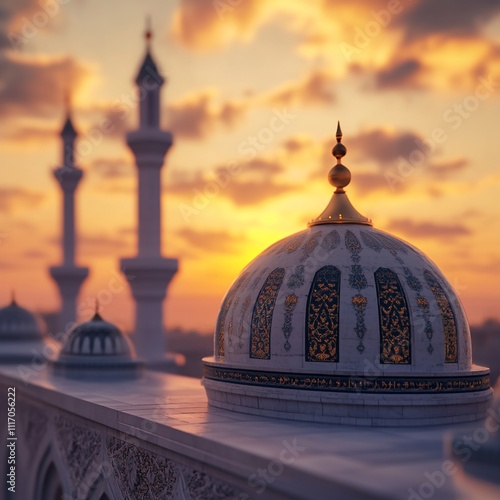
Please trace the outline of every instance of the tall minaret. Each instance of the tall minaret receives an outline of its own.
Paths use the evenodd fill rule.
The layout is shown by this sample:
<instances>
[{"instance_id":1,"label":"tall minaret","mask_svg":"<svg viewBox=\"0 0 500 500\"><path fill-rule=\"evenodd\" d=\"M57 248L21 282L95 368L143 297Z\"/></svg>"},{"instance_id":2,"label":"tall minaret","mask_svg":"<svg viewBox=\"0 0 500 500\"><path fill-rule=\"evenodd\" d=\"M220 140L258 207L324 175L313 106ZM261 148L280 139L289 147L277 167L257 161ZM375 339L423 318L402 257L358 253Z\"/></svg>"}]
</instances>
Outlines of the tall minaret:
<instances>
[{"instance_id":1,"label":"tall minaret","mask_svg":"<svg viewBox=\"0 0 500 500\"><path fill-rule=\"evenodd\" d=\"M83 175L83 171L74 164L74 145L77 134L72 122L68 106L66 121L61 132L63 146L62 165L52 172L62 189L63 195L63 216L62 241L63 253L61 266L50 267L50 274L58 286L61 299L61 311L59 321L59 332L67 332L76 321L76 300L81 286L88 274L88 268L78 267L75 263L75 219L74 194Z\"/></svg>"},{"instance_id":2,"label":"tall minaret","mask_svg":"<svg viewBox=\"0 0 500 500\"><path fill-rule=\"evenodd\" d=\"M138 174L138 248L136 257L121 260L121 268L130 284L136 304L134 339L137 355L151 365L161 364L165 361L166 347L166 338L164 329L162 304L169 284L178 269L178 259L164 258L161 254L161 171L165 155L172 144L172 133L160 130L160 90L164 82L150 53L152 33L149 28L146 32L146 54L135 81L141 97L140 103L139 130L127 133L127 143L135 157Z\"/></svg>"}]
</instances>

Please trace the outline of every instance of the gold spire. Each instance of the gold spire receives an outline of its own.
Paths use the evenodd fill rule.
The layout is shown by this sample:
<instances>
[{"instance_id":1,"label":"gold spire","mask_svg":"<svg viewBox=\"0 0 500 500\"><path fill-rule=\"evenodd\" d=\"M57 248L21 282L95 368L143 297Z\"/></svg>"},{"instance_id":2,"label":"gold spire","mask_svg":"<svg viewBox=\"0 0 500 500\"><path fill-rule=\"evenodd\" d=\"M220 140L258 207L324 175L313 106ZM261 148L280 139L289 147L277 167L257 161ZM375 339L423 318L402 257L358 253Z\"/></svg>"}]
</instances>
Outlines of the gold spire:
<instances>
[{"instance_id":1,"label":"gold spire","mask_svg":"<svg viewBox=\"0 0 500 500\"><path fill-rule=\"evenodd\" d=\"M330 184L336 188L336 189L328 205L320 216L309 222L309 226L324 224L357 224L372 225L372 221L362 215L353 207L346 194L344 189L351 181L351 171L341 163L341 159L346 155L347 149L341 142L342 138L342 130L338 121L336 135L337 144L332 148L332 155L337 159L337 163L329 172L328 177Z\"/></svg>"},{"instance_id":2,"label":"gold spire","mask_svg":"<svg viewBox=\"0 0 500 500\"><path fill-rule=\"evenodd\" d=\"M11 291L11 306L17 306L17 304L15 295L15 291L13 288Z\"/></svg>"}]
</instances>

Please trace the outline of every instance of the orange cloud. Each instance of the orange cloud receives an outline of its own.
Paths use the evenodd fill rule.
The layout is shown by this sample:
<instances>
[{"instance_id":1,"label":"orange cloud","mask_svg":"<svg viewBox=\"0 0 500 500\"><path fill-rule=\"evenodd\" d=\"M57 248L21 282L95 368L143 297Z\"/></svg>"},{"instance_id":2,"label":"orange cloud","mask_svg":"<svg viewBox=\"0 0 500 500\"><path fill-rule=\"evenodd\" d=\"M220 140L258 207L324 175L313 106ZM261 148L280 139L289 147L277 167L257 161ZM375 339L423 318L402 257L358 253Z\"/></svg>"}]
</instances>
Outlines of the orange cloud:
<instances>
[{"instance_id":1,"label":"orange cloud","mask_svg":"<svg viewBox=\"0 0 500 500\"><path fill-rule=\"evenodd\" d=\"M89 75L88 69L71 57L31 57L2 54L0 58L0 111L3 115L20 116L32 116L50 117L63 107L65 97L70 90L78 90Z\"/></svg>"},{"instance_id":2,"label":"orange cloud","mask_svg":"<svg viewBox=\"0 0 500 500\"><path fill-rule=\"evenodd\" d=\"M228 127L233 126L243 117L249 104L242 101L230 100L220 103L216 103L216 92L211 90L202 90L202 91L189 95L176 102L172 103L167 106L166 113L170 127L175 134L186 138L193 139L206 136L220 125Z\"/></svg>"},{"instance_id":3,"label":"orange cloud","mask_svg":"<svg viewBox=\"0 0 500 500\"><path fill-rule=\"evenodd\" d=\"M20 188L0 188L0 210L9 214L14 211L18 207L34 207L41 203L44 197L44 194L37 192Z\"/></svg>"},{"instance_id":4,"label":"orange cloud","mask_svg":"<svg viewBox=\"0 0 500 500\"><path fill-rule=\"evenodd\" d=\"M452 224L429 222L416 222L411 219L397 219L392 221L388 225L389 229L406 235L410 237L426 238L430 238L434 239L438 238L447 239L462 236L468 236L473 233L468 227L463 224Z\"/></svg>"}]
</instances>

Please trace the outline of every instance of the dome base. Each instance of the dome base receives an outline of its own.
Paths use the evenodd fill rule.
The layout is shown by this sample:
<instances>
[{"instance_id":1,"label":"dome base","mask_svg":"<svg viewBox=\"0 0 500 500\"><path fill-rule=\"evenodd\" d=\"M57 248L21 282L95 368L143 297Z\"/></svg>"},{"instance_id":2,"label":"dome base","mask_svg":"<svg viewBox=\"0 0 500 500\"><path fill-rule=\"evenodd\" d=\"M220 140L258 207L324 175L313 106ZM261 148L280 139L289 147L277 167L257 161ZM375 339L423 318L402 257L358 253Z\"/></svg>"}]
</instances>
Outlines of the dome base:
<instances>
[{"instance_id":1,"label":"dome base","mask_svg":"<svg viewBox=\"0 0 500 500\"><path fill-rule=\"evenodd\" d=\"M333 375L329 376L242 370L224 367L217 363L205 361L204 385L210 406L251 414L285 419L338 424L389 427L437 425L480 420L485 417L493 394L489 384L489 370L476 366L469 372L447 376L405 377L380 377L375 380L361 377ZM345 377L345 384L340 382Z\"/></svg>"}]
</instances>

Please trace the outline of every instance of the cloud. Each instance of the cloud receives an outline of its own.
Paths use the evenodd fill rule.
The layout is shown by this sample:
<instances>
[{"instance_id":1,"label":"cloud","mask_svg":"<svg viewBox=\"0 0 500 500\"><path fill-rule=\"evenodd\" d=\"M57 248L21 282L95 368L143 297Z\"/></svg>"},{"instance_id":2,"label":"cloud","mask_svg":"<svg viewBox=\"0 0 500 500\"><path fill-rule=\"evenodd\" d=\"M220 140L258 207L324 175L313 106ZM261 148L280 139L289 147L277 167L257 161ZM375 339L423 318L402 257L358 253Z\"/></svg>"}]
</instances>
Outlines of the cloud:
<instances>
[{"instance_id":1,"label":"cloud","mask_svg":"<svg viewBox=\"0 0 500 500\"><path fill-rule=\"evenodd\" d=\"M53 57L49 58L17 56L2 54L0 58L0 111L1 115L52 117L58 110L62 109L64 99L70 89L78 89L85 80L89 73L83 65L70 57Z\"/></svg>"},{"instance_id":2,"label":"cloud","mask_svg":"<svg viewBox=\"0 0 500 500\"><path fill-rule=\"evenodd\" d=\"M246 112L247 105L243 102L235 100L229 100L220 104L216 103L216 93L211 90L202 90L202 91L189 95L176 102L169 104L166 109L166 113L169 125L174 134L190 139L195 139L207 136L221 125L228 127L232 127L243 117Z\"/></svg>"},{"instance_id":3,"label":"cloud","mask_svg":"<svg viewBox=\"0 0 500 500\"><path fill-rule=\"evenodd\" d=\"M204 252L227 253L235 250L247 241L247 237L243 234L234 234L227 231L220 231L198 230L187 227L177 231L177 235L182 238L191 250L197 250L200 252Z\"/></svg>"},{"instance_id":4,"label":"cloud","mask_svg":"<svg viewBox=\"0 0 500 500\"><path fill-rule=\"evenodd\" d=\"M417 77L423 68L421 62L415 59L409 59L404 61L395 63L388 67L382 69L377 73L375 75L375 85L377 89L388 89L402 87L420 87Z\"/></svg>"},{"instance_id":5,"label":"cloud","mask_svg":"<svg viewBox=\"0 0 500 500\"><path fill-rule=\"evenodd\" d=\"M348 154L353 154L354 157L359 157L377 162L381 167L396 160L401 156L406 157L413 151L418 148L422 148L421 139L415 132L399 132L391 131L381 128L375 128L363 131L357 135L349 138L348 143ZM332 137L329 143L334 144Z\"/></svg>"},{"instance_id":6,"label":"cloud","mask_svg":"<svg viewBox=\"0 0 500 500\"><path fill-rule=\"evenodd\" d=\"M404 11L398 19L397 24L404 28L406 39L413 39L424 36L439 35L458 37L471 37L480 35L482 27L493 17L500 13L500 2L496 0L453 0L441 0L437 2L433 0L420 0Z\"/></svg>"},{"instance_id":7,"label":"cloud","mask_svg":"<svg viewBox=\"0 0 500 500\"><path fill-rule=\"evenodd\" d=\"M19 141L26 145L28 141L35 143L45 143L51 140L58 140L60 131L54 128L41 125L40 126L26 125L22 125L18 127L5 132L4 138L10 141Z\"/></svg>"},{"instance_id":8,"label":"cloud","mask_svg":"<svg viewBox=\"0 0 500 500\"><path fill-rule=\"evenodd\" d=\"M35 0L16 0L16 2L6 2L4 1L0 7L0 50L13 48L17 39L21 35L15 25L19 24L18 28L22 28L21 24L17 22L24 16L40 8L39 3Z\"/></svg>"},{"instance_id":9,"label":"cloud","mask_svg":"<svg viewBox=\"0 0 500 500\"><path fill-rule=\"evenodd\" d=\"M213 198L218 196L227 199L237 206L246 206L263 203L269 199L299 189L296 185L284 183L278 178L283 169L279 162L261 158L257 158L241 166L236 172L232 172L223 166L215 168L212 172L207 173L200 171L188 176L182 173L174 173L170 183L165 189L170 194L176 195L190 200L206 196Z\"/></svg>"},{"instance_id":10,"label":"cloud","mask_svg":"<svg viewBox=\"0 0 500 500\"><path fill-rule=\"evenodd\" d=\"M174 14L172 29L172 36L178 41L191 48L199 50L212 50L226 45L236 40L248 40L253 36L256 26L260 24L262 17L266 17L265 12L274 7L276 2L268 1L269 9L266 3L259 0L246 0L235 5L231 5L232 2L225 0L219 0L204 2L197 0L181 0L177 9Z\"/></svg>"},{"instance_id":11,"label":"cloud","mask_svg":"<svg viewBox=\"0 0 500 500\"><path fill-rule=\"evenodd\" d=\"M409 177L399 172L407 172L409 162L417 151L419 159L423 155L423 162L414 167L414 172L424 174L427 179L432 178L441 181L457 175L469 166L469 161L464 158L439 159L440 151L436 149L430 152L424 142L424 138L414 131L394 131L382 128L371 128L349 137L348 141L344 141L347 146L347 156L344 162L351 170L353 180L348 188L366 194L378 191L396 190L402 192L410 188ZM332 145L336 142L334 135L318 141L306 136L293 136L282 144L286 154L285 163L289 164L295 157L306 158L310 165L317 165L316 169L312 170L310 179L325 179L330 166L333 166L331 152ZM428 190L431 195L438 196L442 193L434 186Z\"/></svg>"},{"instance_id":12,"label":"cloud","mask_svg":"<svg viewBox=\"0 0 500 500\"><path fill-rule=\"evenodd\" d=\"M81 235L78 242L82 255L96 255L101 256L118 255L122 252L126 251L128 246L123 239L101 234L96 235Z\"/></svg>"},{"instance_id":13,"label":"cloud","mask_svg":"<svg viewBox=\"0 0 500 500\"><path fill-rule=\"evenodd\" d=\"M391 230L396 231L411 237L430 238L441 238L446 239L469 235L472 234L471 230L463 224L444 224L429 222L416 222L410 219L397 219L390 222L388 228Z\"/></svg>"},{"instance_id":14,"label":"cloud","mask_svg":"<svg viewBox=\"0 0 500 500\"><path fill-rule=\"evenodd\" d=\"M335 102L336 98L334 90L334 79L330 72L322 70L315 70L300 81L287 84L282 87L270 93L266 100L270 105L279 106L294 106L308 104L330 104Z\"/></svg>"},{"instance_id":15,"label":"cloud","mask_svg":"<svg viewBox=\"0 0 500 500\"><path fill-rule=\"evenodd\" d=\"M449 178L450 176L462 171L469 166L469 162L463 158L455 159L438 163L432 163L426 166L426 172L429 172L434 178L441 179Z\"/></svg>"},{"instance_id":16,"label":"cloud","mask_svg":"<svg viewBox=\"0 0 500 500\"><path fill-rule=\"evenodd\" d=\"M24 207L33 208L40 204L44 197L45 196L41 193L20 188L0 188L0 211L10 214L16 207Z\"/></svg>"},{"instance_id":17,"label":"cloud","mask_svg":"<svg viewBox=\"0 0 500 500\"><path fill-rule=\"evenodd\" d=\"M40 259L44 259L47 257L47 253L43 251L35 249L34 249L26 251L22 254L23 258L32 259L36 259L36 260Z\"/></svg>"},{"instance_id":18,"label":"cloud","mask_svg":"<svg viewBox=\"0 0 500 500\"><path fill-rule=\"evenodd\" d=\"M132 166L128 160L118 157L114 158L96 158L90 163L89 168L97 173L102 179L113 179L132 177L134 174Z\"/></svg>"}]
</instances>

